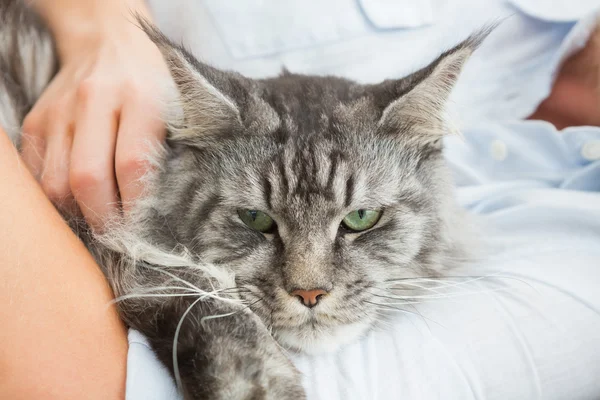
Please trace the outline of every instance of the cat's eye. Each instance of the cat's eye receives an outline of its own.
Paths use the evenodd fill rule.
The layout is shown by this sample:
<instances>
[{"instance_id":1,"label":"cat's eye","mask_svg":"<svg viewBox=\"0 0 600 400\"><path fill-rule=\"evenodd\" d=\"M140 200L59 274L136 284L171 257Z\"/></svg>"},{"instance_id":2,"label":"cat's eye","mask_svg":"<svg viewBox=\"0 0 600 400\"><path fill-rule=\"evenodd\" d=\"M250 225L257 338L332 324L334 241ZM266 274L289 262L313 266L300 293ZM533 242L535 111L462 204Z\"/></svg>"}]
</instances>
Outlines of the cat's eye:
<instances>
[{"instance_id":1,"label":"cat's eye","mask_svg":"<svg viewBox=\"0 0 600 400\"><path fill-rule=\"evenodd\" d=\"M372 228L379 220L383 211L379 210L360 209L354 211L350 213L343 219L342 224L344 227L351 231L358 232L366 230Z\"/></svg>"},{"instance_id":2,"label":"cat's eye","mask_svg":"<svg viewBox=\"0 0 600 400\"><path fill-rule=\"evenodd\" d=\"M238 210L238 214L241 220L250 228L259 232L266 233L270 232L274 228L275 224L273 219L267 214L261 211L255 210L250 210L244 209L242 210Z\"/></svg>"}]
</instances>

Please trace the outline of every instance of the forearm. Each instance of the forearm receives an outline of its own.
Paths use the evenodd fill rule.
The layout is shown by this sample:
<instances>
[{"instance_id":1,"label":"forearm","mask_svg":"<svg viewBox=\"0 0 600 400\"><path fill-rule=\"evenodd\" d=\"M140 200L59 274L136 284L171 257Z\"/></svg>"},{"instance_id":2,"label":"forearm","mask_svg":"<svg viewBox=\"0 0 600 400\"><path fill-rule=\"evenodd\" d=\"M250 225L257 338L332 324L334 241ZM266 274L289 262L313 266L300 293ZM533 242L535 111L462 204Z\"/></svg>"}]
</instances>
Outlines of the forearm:
<instances>
[{"instance_id":1,"label":"forearm","mask_svg":"<svg viewBox=\"0 0 600 400\"><path fill-rule=\"evenodd\" d=\"M101 272L81 242L75 237L47 199L23 163L0 127L0 276L0 325L0 399L124 399L127 348L126 333L114 307L109 307L112 294Z\"/></svg>"}]
</instances>

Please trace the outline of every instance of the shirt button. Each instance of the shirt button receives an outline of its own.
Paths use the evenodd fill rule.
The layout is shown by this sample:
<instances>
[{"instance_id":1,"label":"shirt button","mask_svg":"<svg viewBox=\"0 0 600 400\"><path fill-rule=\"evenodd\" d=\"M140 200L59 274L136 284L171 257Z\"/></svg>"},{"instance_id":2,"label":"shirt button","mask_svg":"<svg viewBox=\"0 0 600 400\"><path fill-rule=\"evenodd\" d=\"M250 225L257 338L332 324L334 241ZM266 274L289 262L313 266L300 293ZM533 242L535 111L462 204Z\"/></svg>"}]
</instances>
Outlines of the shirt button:
<instances>
[{"instance_id":1,"label":"shirt button","mask_svg":"<svg viewBox=\"0 0 600 400\"><path fill-rule=\"evenodd\" d=\"M600 140L591 140L584 144L581 150L581 154L583 158L589 161L593 161L600 160Z\"/></svg>"},{"instance_id":2,"label":"shirt button","mask_svg":"<svg viewBox=\"0 0 600 400\"><path fill-rule=\"evenodd\" d=\"M498 161L503 161L507 156L507 148L506 144L502 141L498 140L493 140L490 146L490 150L492 158Z\"/></svg>"}]
</instances>

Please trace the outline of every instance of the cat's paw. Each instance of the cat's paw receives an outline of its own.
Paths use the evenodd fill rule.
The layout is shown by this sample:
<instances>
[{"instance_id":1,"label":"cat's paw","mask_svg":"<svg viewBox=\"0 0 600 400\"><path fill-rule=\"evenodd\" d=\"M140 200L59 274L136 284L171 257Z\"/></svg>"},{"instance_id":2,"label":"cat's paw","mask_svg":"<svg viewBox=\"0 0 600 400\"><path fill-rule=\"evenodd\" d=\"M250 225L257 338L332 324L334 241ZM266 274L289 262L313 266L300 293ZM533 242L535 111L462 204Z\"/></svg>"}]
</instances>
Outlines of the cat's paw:
<instances>
[{"instance_id":1,"label":"cat's paw","mask_svg":"<svg viewBox=\"0 0 600 400\"><path fill-rule=\"evenodd\" d=\"M245 346L237 346L230 341L226 339L221 343L216 343L218 356L209 361L210 365L206 368L196 369L184 387L184 395L186 399L235 400L294 400L306 398L301 382L301 375L293 365L278 348L273 348L271 343L264 342L256 344L256 348L249 348Z\"/></svg>"},{"instance_id":2,"label":"cat's paw","mask_svg":"<svg viewBox=\"0 0 600 400\"><path fill-rule=\"evenodd\" d=\"M215 319L202 325L204 331L197 329L181 338L178 350L178 369L180 373L184 397L188 399L233 400L300 400L306 398L301 382L301 375L256 315L246 312L234 315L230 318Z\"/></svg>"},{"instance_id":3,"label":"cat's paw","mask_svg":"<svg viewBox=\"0 0 600 400\"><path fill-rule=\"evenodd\" d=\"M270 357L261 359L258 363L256 359L247 358L236 360L236 373L232 376L231 385L226 385L223 389L221 399L250 400L292 400L305 399L306 397L301 384L301 376L294 366L284 357ZM240 369L244 370L241 374Z\"/></svg>"},{"instance_id":4,"label":"cat's paw","mask_svg":"<svg viewBox=\"0 0 600 400\"><path fill-rule=\"evenodd\" d=\"M261 384L256 393L257 397L247 397L247 399L258 399L273 400L280 399L284 400L301 399L307 398L301 382L301 375L289 359L285 356L271 337L269 337L275 346L274 352L267 357L264 362L260 380ZM259 393L264 390L264 396L260 397Z\"/></svg>"}]
</instances>

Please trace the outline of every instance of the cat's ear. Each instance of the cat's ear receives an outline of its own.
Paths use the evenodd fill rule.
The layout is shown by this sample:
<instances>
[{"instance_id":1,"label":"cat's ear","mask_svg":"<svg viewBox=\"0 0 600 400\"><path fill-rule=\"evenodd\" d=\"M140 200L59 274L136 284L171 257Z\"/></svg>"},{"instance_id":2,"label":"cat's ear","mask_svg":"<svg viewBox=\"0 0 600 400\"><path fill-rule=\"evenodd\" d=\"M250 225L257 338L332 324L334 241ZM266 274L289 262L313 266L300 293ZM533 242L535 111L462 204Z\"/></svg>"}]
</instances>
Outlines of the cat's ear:
<instances>
[{"instance_id":1,"label":"cat's ear","mask_svg":"<svg viewBox=\"0 0 600 400\"><path fill-rule=\"evenodd\" d=\"M239 83L230 74L200 63L182 46L175 44L148 21L138 16L137 20L141 27L161 52L177 88L179 101L175 102L176 107L171 107L165 118L169 128L170 138L176 140L189 141L199 137L217 135L224 133L234 133L242 127L242 123L239 107L228 92L239 91Z\"/></svg>"},{"instance_id":2,"label":"cat's ear","mask_svg":"<svg viewBox=\"0 0 600 400\"><path fill-rule=\"evenodd\" d=\"M492 27L471 36L453 48L445 52L429 65L403 79L386 81L373 87L374 97L378 107L383 110L378 125L381 132L396 135L401 135L410 140L424 145L438 141L448 130L446 118L446 103L464 65L474 51L494 28Z\"/></svg>"}]
</instances>

